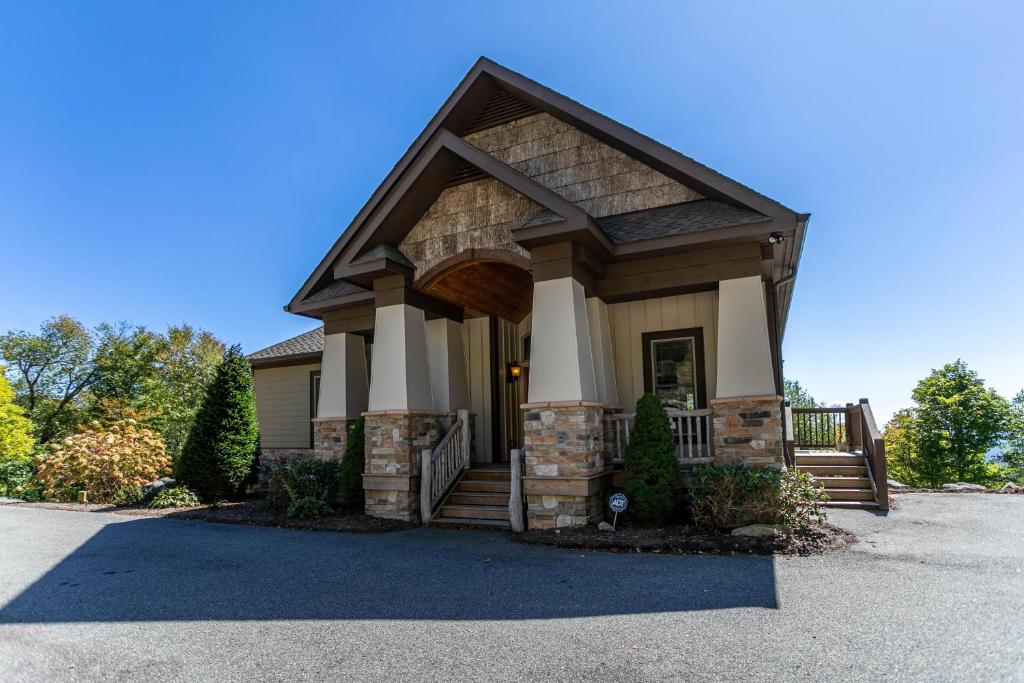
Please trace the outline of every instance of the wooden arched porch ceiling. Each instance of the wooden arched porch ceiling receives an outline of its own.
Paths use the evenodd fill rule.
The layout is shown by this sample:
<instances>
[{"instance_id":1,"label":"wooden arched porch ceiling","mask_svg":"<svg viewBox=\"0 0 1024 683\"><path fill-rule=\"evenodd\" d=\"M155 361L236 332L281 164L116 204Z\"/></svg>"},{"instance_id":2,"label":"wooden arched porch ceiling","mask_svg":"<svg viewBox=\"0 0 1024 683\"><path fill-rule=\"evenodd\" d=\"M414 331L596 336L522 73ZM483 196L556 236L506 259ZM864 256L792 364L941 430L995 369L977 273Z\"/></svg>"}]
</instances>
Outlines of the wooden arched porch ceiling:
<instances>
[{"instance_id":1,"label":"wooden arched porch ceiling","mask_svg":"<svg viewBox=\"0 0 1024 683\"><path fill-rule=\"evenodd\" d=\"M469 312L497 316L519 323L529 314L532 308L533 282L528 260L521 256L498 250L467 250L450 258L433 268L416 281L415 288L438 299L465 309Z\"/></svg>"}]
</instances>

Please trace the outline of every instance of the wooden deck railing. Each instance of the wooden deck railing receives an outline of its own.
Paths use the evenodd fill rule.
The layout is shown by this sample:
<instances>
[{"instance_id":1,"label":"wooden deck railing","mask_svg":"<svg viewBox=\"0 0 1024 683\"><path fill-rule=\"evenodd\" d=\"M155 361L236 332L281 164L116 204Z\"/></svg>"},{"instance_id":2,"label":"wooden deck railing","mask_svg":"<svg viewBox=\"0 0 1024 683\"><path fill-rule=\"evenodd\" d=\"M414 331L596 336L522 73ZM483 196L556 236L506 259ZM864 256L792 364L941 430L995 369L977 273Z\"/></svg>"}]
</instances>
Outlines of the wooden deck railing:
<instances>
[{"instance_id":1,"label":"wooden deck railing","mask_svg":"<svg viewBox=\"0 0 1024 683\"><path fill-rule=\"evenodd\" d=\"M826 450L835 450L839 444L849 444L848 435L848 409L843 407L816 408L792 408L792 437L797 449Z\"/></svg>"},{"instance_id":2,"label":"wooden deck railing","mask_svg":"<svg viewBox=\"0 0 1024 683\"><path fill-rule=\"evenodd\" d=\"M671 409L667 411L676 444L677 456L682 464L695 464L713 461L713 425L711 409L688 410ZM635 413L606 414L606 443L613 463L620 463L624 461L625 449L628 444L635 419Z\"/></svg>"},{"instance_id":3,"label":"wooden deck railing","mask_svg":"<svg viewBox=\"0 0 1024 683\"><path fill-rule=\"evenodd\" d=\"M424 523L430 522L441 502L464 471L470 467L470 435L469 410L462 409L457 411L457 418L445 435L433 450L425 449L421 452L421 473L420 492L421 518Z\"/></svg>"}]
</instances>

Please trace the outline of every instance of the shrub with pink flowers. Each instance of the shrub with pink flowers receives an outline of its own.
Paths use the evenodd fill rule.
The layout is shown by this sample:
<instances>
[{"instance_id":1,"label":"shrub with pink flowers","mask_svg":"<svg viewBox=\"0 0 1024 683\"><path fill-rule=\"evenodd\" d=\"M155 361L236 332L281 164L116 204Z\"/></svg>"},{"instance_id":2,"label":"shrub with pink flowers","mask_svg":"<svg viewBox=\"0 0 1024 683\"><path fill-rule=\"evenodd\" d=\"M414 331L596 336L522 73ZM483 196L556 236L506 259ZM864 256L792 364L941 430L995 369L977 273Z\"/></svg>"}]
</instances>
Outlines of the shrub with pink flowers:
<instances>
[{"instance_id":1,"label":"shrub with pink flowers","mask_svg":"<svg viewBox=\"0 0 1024 683\"><path fill-rule=\"evenodd\" d=\"M127 486L139 486L171 473L171 459L166 452L163 438L153 431L142 428L132 420L126 420L107 426L95 422L79 427L78 433L65 438L51 449L50 453L38 456L35 461L36 471L35 480L44 490L47 497L73 501L81 489L87 491L89 502L111 502L120 489Z\"/></svg>"}]
</instances>

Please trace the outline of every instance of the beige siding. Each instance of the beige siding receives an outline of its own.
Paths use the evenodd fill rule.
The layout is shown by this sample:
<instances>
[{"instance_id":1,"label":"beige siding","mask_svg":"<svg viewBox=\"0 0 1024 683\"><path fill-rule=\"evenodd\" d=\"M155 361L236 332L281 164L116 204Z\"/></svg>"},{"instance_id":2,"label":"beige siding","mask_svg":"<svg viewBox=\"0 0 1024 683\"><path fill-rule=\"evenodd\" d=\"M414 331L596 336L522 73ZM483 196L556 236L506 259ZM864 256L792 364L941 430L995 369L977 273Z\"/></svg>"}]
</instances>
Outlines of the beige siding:
<instances>
[{"instance_id":1,"label":"beige siding","mask_svg":"<svg viewBox=\"0 0 1024 683\"><path fill-rule=\"evenodd\" d=\"M490 334L488 318L472 318L464 321L464 337L471 412L475 414L475 445L477 462L491 462L492 427L491 412L492 407L491 384Z\"/></svg>"},{"instance_id":2,"label":"beige siding","mask_svg":"<svg viewBox=\"0 0 1024 683\"><path fill-rule=\"evenodd\" d=\"M644 391L642 334L652 332L701 327L703 332L706 386L706 397L715 397L717 332L717 314L718 292L705 292L608 305L608 310L618 387L622 408L631 410Z\"/></svg>"},{"instance_id":3,"label":"beige siding","mask_svg":"<svg viewBox=\"0 0 1024 683\"><path fill-rule=\"evenodd\" d=\"M303 365L260 369L254 369L254 380L258 419L261 433L261 446L265 448L310 448L310 373L320 369L320 363Z\"/></svg>"}]
</instances>

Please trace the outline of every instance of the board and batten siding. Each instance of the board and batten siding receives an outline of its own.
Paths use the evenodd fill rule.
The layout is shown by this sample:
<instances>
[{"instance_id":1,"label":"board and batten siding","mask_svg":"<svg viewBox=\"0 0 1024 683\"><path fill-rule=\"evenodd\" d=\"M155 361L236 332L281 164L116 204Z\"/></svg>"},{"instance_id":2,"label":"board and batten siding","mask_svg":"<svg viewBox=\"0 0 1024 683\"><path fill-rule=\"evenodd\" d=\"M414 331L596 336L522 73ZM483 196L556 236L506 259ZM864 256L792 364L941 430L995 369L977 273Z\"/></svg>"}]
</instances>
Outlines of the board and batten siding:
<instances>
[{"instance_id":1,"label":"board and batten siding","mask_svg":"<svg viewBox=\"0 0 1024 683\"><path fill-rule=\"evenodd\" d=\"M291 366L254 369L254 384L258 423L259 421L262 448L309 448L311 423L310 406L310 373L321 369L320 363Z\"/></svg>"},{"instance_id":2,"label":"board and batten siding","mask_svg":"<svg viewBox=\"0 0 1024 683\"><path fill-rule=\"evenodd\" d=\"M474 416L475 444L476 462L490 462L490 456L492 440L492 400L490 344L490 327L488 317L466 319L463 324L464 344L467 368L467 377L470 402L470 411Z\"/></svg>"},{"instance_id":3,"label":"board and batten siding","mask_svg":"<svg viewBox=\"0 0 1024 683\"><path fill-rule=\"evenodd\" d=\"M608 305L608 311L620 405L629 413L644 392L643 353L642 337L643 333L702 327L703 334L706 386L706 397L715 397L717 368L716 361L718 292L702 292L698 293L665 297Z\"/></svg>"}]
</instances>

